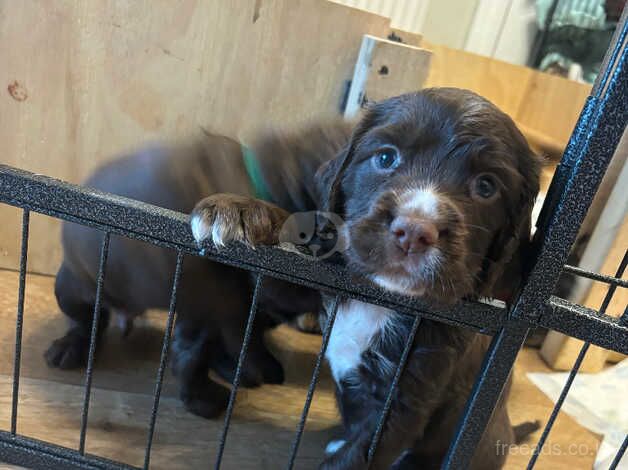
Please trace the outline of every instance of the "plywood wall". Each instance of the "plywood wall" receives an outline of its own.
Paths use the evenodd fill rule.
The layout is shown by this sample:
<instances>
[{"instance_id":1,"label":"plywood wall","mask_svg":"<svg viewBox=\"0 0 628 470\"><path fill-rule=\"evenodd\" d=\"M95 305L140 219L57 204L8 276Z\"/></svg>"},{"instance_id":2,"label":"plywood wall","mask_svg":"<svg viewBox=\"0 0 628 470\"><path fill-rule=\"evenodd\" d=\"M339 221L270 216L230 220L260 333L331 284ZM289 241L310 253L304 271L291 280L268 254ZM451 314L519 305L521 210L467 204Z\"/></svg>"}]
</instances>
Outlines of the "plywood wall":
<instances>
[{"instance_id":1,"label":"plywood wall","mask_svg":"<svg viewBox=\"0 0 628 470\"><path fill-rule=\"evenodd\" d=\"M564 144L568 139L586 99L590 92L591 86L544 73L525 67L512 64L460 50L429 43L424 40L422 46L433 52L430 70L425 86L452 86L471 89L491 100L520 124L535 131L560 145Z\"/></svg>"},{"instance_id":2,"label":"plywood wall","mask_svg":"<svg viewBox=\"0 0 628 470\"><path fill-rule=\"evenodd\" d=\"M132 0L72 1L0 0L0 122L1 162L74 182L80 182L98 165L147 140L181 138L206 129L247 140L254 130L271 123L292 125L316 116L337 115L365 33L385 38L390 31L390 19L323 0ZM427 45L434 52L427 81L430 86L458 86L475 90L491 99L525 125L548 132L550 137L565 141L589 88L486 58L441 46ZM43 217L33 216L29 268L33 272L54 273L61 257L58 223ZM0 207L0 267L17 267L20 213L12 208ZM417 44L420 37L410 35L409 44ZM417 89L423 77L417 77Z\"/></svg>"},{"instance_id":3,"label":"plywood wall","mask_svg":"<svg viewBox=\"0 0 628 470\"><path fill-rule=\"evenodd\" d=\"M351 77L363 34L387 37L390 19L322 0L138 0L70 1L0 0L0 138L3 163L79 183L99 164L146 140L186 136L198 132L201 127L245 139L255 128L268 123L294 123L319 115L338 113L346 82ZM37 272L54 272L60 260L57 222L34 216L29 268ZM12 208L0 207L0 267L17 267L19 213Z\"/></svg>"}]
</instances>

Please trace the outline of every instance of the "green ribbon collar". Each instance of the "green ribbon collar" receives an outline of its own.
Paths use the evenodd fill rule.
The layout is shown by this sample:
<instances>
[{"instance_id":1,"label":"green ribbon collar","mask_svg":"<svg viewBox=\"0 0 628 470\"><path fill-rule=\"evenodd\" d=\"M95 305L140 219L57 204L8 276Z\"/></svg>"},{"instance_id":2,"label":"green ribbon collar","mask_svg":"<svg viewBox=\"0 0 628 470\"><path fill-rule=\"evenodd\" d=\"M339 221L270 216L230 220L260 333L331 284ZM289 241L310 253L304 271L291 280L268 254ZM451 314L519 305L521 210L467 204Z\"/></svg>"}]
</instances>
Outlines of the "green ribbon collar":
<instances>
[{"instance_id":1,"label":"green ribbon collar","mask_svg":"<svg viewBox=\"0 0 628 470\"><path fill-rule=\"evenodd\" d=\"M242 156L248 176L254 190L254 194L257 199L261 199L267 201L271 201L272 197L264 181L263 175L258 161L253 151L248 147L244 145L241 145Z\"/></svg>"}]
</instances>

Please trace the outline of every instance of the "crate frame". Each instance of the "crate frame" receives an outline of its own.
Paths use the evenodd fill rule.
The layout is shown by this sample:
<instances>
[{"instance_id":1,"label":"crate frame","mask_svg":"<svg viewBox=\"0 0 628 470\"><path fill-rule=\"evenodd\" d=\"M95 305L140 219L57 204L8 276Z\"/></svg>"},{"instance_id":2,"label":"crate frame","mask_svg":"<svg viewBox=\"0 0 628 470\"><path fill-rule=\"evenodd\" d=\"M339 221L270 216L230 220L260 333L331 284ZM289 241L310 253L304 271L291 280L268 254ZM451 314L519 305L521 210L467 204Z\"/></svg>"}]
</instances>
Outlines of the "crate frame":
<instances>
[{"instance_id":1,"label":"crate frame","mask_svg":"<svg viewBox=\"0 0 628 470\"><path fill-rule=\"evenodd\" d=\"M513 367L518 352L531 328L542 327L555 330L585 342L527 467L533 467L588 349L591 344L628 355L628 310L618 319L604 313L615 291L628 286L628 281L621 279L628 261L626 255L614 276L605 276L564 265L571 247L628 121L628 25L625 10L604 62L603 68L584 107L550 186L535 232L531 267L515 300L509 308L489 303L464 301L448 310L435 310L415 299L384 291L364 281L356 280L344 267L313 261L273 247L263 247L253 250L236 243L219 250L210 245L198 247L191 234L187 215L9 167L0 164L0 202L23 209L11 424L11 431L0 431L0 461L36 468L130 469L135 467L84 453L102 286L105 278L109 239L112 234L140 240L177 251L177 258L169 312L156 379L143 468L149 468L151 447L176 311L176 296L184 256L200 256L256 273L253 299L214 467L220 467L239 384L241 368L246 355L263 276L269 276L317 289L335 297L316 362L286 468L293 469L340 298L352 298L389 308L416 317L368 452L369 464L373 457L413 340L423 317L494 336L443 465L445 469L467 468ZM85 383L85 391L78 449L71 449L19 435L17 429L21 349L30 217L31 211L95 228L103 232L95 311ZM591 309L552 295L561 271L606 283L610 287L600 310ZM611 469L617 466L628 445L627 435Z\"/></svg>"}]
</instances>

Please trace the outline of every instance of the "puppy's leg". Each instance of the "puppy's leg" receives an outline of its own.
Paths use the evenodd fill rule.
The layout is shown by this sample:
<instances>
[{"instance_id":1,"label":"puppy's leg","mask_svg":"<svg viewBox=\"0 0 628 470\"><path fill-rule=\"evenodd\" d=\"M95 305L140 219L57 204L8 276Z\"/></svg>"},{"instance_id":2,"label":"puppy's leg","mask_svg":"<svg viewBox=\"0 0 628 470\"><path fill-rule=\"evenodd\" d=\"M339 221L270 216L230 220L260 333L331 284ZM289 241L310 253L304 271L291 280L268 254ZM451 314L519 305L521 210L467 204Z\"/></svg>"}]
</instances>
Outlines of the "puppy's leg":
<instances>
[{"instance_id":1,"label":"puppy's leg","mask_svg":"<svg viewBox=\"0 0 628 470\"><path fill-rule=\"evenodd\" d=\"M225 193L215 194L200 201L191 214L191 228L196 241L200 243L210 239L219 248L229 242L238 241L253 247L260 245L272 245L278 243L278 237L283 224L289 215L287 211L267 202L249 197ZM284 378L283 369L280 364L267 350L263 343L263 328L259 327L260 317L258 315L256 331L251 340L244 374L248 377L249 382L258 383L282 383ZM238 357L243 337L244 325L237 321L225 321L221 326L221 335L228 354L234 358ZM291 284L271 278L265 278L262 290L262 298L273 305L281 305L282 291L295 288ZM318 294L310 294L309 297L316 299Z\"/></svg>"},{"instance_id":2,"label":"puppy's leg","mask_svg":"<svg viewBox=\"0 0 628 470\"><path fill-rule=\"evenodd\" d=\"M54 341L44 355L49 366L64 369L71 369L85 366L87 361L94 310L94 302L88 302L83 299L93 296L94 286L86 286L86 282L74 275L66 265L62 265L55 280L55 293L59 307L70 318L72 325L64 336ZM102 308L100 312L98 334L100 340L109 320L109 309Z\"/></svg>"},{"instance_id":3,"label":"puppy's leg","mask_svg":"<svg viewBox=\"0 0 628 470\"><path fill-rule=\"evenodd\" d=\"M229 396L229 390L221 385L213 381L208 377L210 356L215 352L217 338L211 338L208 330L203 324L195 322L185 316L185 310L178 309L179 315L175 327L172 348L172 365L174 373L180 381L180 396L186 409L192 413L207 418L216 418L226 407Z\"/></svg>"},{"instance_id":4,"label":"puppy's leg","mask_svg":"<svg viewBox=\"0 0 628 470\"><path fill-rule=\"evenodd\" d=\"M241 383L245 386L258 386L264 383L281 384L284 380L284 373L282 365L272 355L265 346L263 336L267 321L263 312L258 312L252 332L242 373ZM221 373L222 377L232 383L235 375L235 369L244 337L244 326L234 321L226 321L221 326L221 336L227 355L234 359L230 367L225 363Z\"/></svg>"},{"instance_id":5,"label":"puppy's leg","mask_svg":"<svg viewBox=\"0 0 628 470\"><path fill-rule=\"evenodd\" d=\"M194 237L199 243L209 239L218 247L224 246L227 242L238 241L251 246L277 244L279 233L284 222L289 216L288 212L272 204L250 197L224 193L211 195L198 203L191 215L191 226Z\"/></svg>"},{"instance_id":6,"label":"puppy's leg","mask_svg":"<svg viewBox=\"0 0 628 470\"><path fill-rule=\"evenodd\" d=\"M251 350L247 354L247 359L241 373L240 380L240 385L249 388L258 387L264 383L275 384L279 384L283 383L284 377L283 367L274 357L266 353L264 358L260 358L258 354L253 354L254 358L251 357ZM210 367L220 377L227 382L232 384L234 380L236 371L238 358L229 354L224 350L212 355L212 359ZM265 360L269 363L264 365Z\"/></svg>"}]
</instances>

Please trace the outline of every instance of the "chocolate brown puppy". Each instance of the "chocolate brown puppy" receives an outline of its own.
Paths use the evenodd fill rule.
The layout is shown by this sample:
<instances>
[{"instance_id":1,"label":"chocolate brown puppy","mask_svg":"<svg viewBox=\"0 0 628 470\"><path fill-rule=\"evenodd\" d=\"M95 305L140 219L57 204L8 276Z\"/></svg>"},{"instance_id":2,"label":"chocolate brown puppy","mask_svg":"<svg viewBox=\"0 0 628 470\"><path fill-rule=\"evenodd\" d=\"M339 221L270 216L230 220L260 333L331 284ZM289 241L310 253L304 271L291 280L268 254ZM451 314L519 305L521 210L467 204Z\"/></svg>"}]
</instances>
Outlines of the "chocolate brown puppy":
<instances>
[{"instance_id":1,"label":"chocolate brown puppy","mask_svg":"<svg viewBox=\"0 0 628 470\"><path fill-rule=\"evenodd\" d=\"M357 273L388 290L419 297L439 307L465 299L514 293L522 271L521 258L529 242L531 210L539 187L539 162L512 120L485 99L469 91L441 87L385 100L370 107L337 157L322 165L318 175L319 210L334 213L343 219L347 248L342 254L343 262ZM489 338L460 328L423 319L417 335L371 468L440 468L486 350ZM322 469L365 469L367 452L413 319L381 307L349 299L340 305L326 355L336 383L337 399L344 426L344 435L329 445ZM206 232L223 242L232 241L273 240L272 232L262 236L243 210L240 217L215 203L225 196L217 195L197 205L192 220ZM505 456L497 450L497 442L510 445L518 437L510 423L505 405L509 390L505 391L477 450L472 468L500 468ZM265 205L268 220L280 221L286 214L280 209ZM267 227L274 231L280 223L274 222ZM249 200L251 207L259 203Z\"/></svg>"},{"instance_id":2,"label":"chocolate brown puppy","mask_svg":"<svg viewBox=\"0 0 628 470\"><path fill-rule=\"evenodd\" d=\"M263 134L249 149L229 138L208 134L194 142L150 147L114 161L97 170L86 182L86 186L189 214L197 201L215 192L229 192L252 198L258 190L290 211L306 210L313 205L311 195L298 193L295 200L292 193L303 181L313 181L315 171L323 160L331 159L348 136L346 128L334 125L329 128L311 126L297 136L286 136L276 133ZM229 390L207 378L209 369L214 369L227 380L231 380L239 352L252 294L250 273L192 256L185 256L177 303L177 315L172 352L173 369L180 381L181 398L189 411L205 417L214 417L225 408ZM64 259L56 278L55 292L60 308L72 323L66 335L52 343L45 355L49 366L66 369L84 366L87 360L94 305L102 233L84 226L64 222L62 233ZM131 325L134 318L148 309L168 309L176 256L173 251L114 235L111 239L105 277L99 335L103 334L111 313L116 312L125 325ZM302 312L318 311L320 303L319 293L295 286L285 289L269 280L263 290L265 297L260 300L260 314L249 350L242 383L251 386L264 382L279 383L283 381L282 367L265 348L262 338L263 328ZM311 146L309 164L294 163L295 155L307 154L307 145ZM272 174L260 187L259 170ZM294 205L293 199L304 205Z\"/></svg>"}]
</instances>

